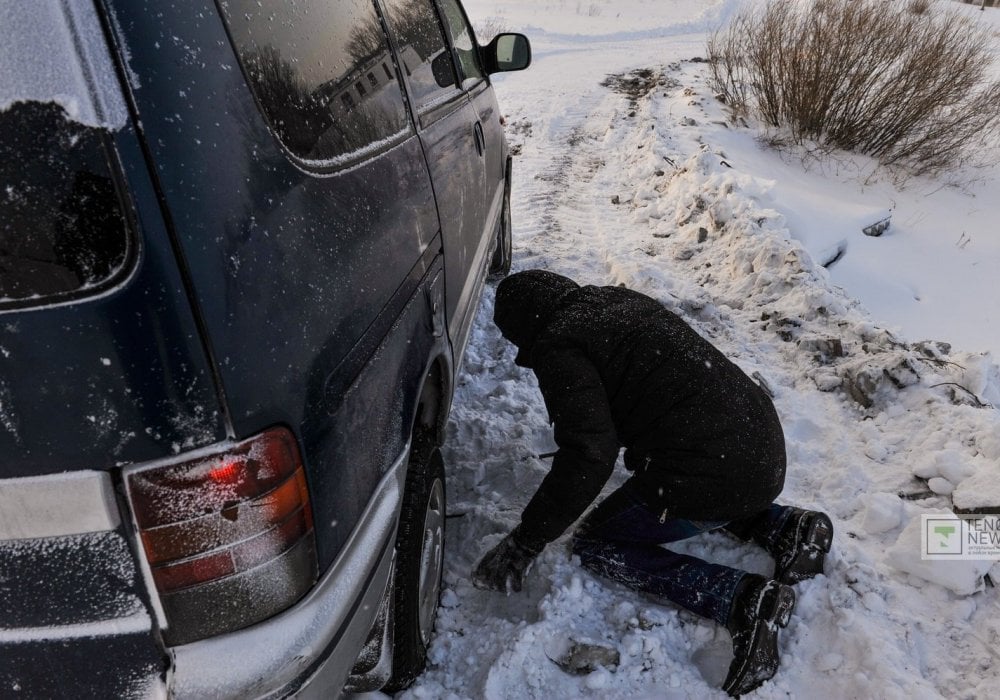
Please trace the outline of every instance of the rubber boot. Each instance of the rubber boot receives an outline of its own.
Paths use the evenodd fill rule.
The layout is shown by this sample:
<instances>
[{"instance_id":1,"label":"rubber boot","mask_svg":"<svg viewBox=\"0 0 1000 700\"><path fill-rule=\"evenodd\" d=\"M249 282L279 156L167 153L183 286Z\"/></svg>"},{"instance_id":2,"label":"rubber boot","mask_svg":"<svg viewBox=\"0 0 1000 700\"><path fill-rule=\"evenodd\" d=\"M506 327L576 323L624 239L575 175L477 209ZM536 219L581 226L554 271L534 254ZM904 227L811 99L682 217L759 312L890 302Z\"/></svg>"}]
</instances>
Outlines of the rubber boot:
<instances>
[{"instance_id":1,"label":"rubber boot","mask_svg":"<svg viewBox=\"0 0 1000 700\"><path fill-rule=\"evenodd\" d=\"M741 581L735 597L727 625L733 641L734 657L722 689L734 698L753 690L775 675L780 662L777 643L778 629L787 627L796 598L794 591L791 587L755 574L748 574Z\"/></svg>"},{"instance_id":2,"label":"rubber boot","mask_svg":"<svg viewBox=\"0 0 1000 700\"><path fill-rule=\"evenodd\" d=\"M821 512L805 510L794 508L786 521L779 536L774 552L775 564L774 579L786 584L793 584L813 577L822 573L826 554L831 550L833 535L833 526L829 517Z\"/></svg>"}]
</instances>

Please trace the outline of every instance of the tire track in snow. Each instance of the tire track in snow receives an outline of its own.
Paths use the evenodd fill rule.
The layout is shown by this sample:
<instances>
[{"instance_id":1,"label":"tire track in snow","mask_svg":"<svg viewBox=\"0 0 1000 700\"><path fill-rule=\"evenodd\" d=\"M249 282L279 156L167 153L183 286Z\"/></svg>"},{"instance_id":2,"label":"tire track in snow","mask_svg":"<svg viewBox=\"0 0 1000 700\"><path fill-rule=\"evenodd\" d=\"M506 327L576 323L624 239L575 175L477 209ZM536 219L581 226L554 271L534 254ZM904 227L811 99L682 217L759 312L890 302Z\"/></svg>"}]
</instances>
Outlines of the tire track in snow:
<instances>
[{"instance_id":1,"label":"tire track in snow","mask_svg":"<svg viewBox=\"0 0 1000 700\"><path fill-rule=\"evenodd\" d=\"M586 283L596 281L590 278L596 262L604 259L607 252L593 244L601 239L600 232L614 223L608 213L611 195L603 189L598 174L604 165L603 142L612 122L623 105L621 97L600 86L596 86L592 91L580 97L578 102L556 116L546 127L546 138L524 143L524 155L515 165L515 185L516 199L514 203L515 250L514 259L516 269L547 268ZM518 221L527 221L522 227Z\"/></svg>"}]
</instances>

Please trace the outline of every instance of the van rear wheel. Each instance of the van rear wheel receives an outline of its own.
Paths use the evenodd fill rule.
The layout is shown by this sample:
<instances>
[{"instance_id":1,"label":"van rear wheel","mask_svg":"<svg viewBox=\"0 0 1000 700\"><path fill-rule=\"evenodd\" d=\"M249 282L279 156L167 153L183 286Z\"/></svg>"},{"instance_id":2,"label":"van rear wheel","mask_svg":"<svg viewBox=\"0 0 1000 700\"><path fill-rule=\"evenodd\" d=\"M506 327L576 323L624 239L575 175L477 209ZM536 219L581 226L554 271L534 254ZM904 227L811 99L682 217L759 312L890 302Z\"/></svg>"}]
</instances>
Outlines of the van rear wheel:
<instances>
[{"instance_id":1,"label":"van rear wheel","mask_svg":"<svg viewBox=\"0 0 1000 700\"><path fill-rule=\"evenodd\" d=\"M396 544L397 560L394 584L394 632L392 674L384 690L394 692L409 686L423 670L426 663L427 649L431 639L439 601L443 568L445 524L445 480L443 459L436 445L422 445L416 440L408 468L404 498Z\"/></svg>"}]
</instances>

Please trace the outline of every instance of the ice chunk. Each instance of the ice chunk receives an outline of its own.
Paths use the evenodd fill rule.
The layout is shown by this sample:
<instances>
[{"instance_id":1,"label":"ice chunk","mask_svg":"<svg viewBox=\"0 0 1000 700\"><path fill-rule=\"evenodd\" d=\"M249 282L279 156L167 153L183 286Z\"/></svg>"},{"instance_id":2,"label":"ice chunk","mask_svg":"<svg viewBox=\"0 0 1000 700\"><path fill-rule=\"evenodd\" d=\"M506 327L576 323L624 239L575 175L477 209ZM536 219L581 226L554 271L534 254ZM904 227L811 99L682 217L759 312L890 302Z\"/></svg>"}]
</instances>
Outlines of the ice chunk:
<instances>
[{"instance_id":1,"label":"ice chunk","mask_svg":"<svg viewBox=\"0 0 1000 700\"><path fill-rule=\"evenodd\" d=\"M901 523L903 515L903 502L897 495L889 493L876 493L869 497L867 503L867 510L864 517L863 526L866 532L873 534L883 533L897 528Z\"/></svg>"},{"instance_id":2,"label":"ice chunk","mask_svg":"<svg viewBox=\"0 0 1000 700\"><path fill-rule=\"evenodd\" d=\"M965 509L977 509L981 512L988 511L1000 514L1000 464L978 456L974 461L975 471L972 475L963 480L952 494L955 507Z\"/></svg>"}]
</instances>

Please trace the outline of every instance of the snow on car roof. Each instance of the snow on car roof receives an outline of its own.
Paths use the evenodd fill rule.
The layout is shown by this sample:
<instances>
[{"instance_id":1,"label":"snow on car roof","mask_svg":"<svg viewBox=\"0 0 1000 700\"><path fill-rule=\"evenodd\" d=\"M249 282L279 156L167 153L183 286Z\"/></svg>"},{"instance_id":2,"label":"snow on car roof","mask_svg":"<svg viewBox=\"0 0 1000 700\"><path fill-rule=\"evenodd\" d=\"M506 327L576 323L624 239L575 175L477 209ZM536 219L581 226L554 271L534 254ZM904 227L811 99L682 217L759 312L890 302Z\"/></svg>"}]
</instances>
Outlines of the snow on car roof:
<instances>
[{"instance_id":1,"label":"snow on car roof","mask_svg":"<svg viewBox=\"0 0 1000 700\"><path fill-rule=\"evenodd\" d=\"M0 111L6 110L14 103L24 101L55 102L64 108L69 118L89 126L116 129L125 125L127 111L95 8L90 2L73 2L69 0L39 0L32 2L17 0L0 0Z\"/></svg>"}]
</instances>

